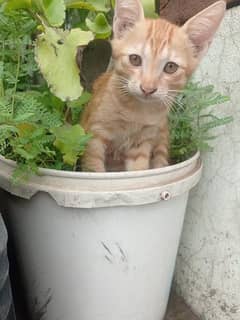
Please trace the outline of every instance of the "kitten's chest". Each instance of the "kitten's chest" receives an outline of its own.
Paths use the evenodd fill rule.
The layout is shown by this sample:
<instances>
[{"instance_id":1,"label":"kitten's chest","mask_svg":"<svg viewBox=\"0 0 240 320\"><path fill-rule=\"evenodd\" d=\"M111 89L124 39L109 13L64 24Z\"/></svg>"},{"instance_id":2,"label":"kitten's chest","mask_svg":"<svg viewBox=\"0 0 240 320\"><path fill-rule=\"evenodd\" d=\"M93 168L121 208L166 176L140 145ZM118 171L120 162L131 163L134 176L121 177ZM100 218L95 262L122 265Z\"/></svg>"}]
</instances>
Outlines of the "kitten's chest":
<instances>
[{"instance_id":1,"label":"kitten's chest","mask_svg":"<svg viewBox=\"0 0 240 320\"><path fill-rule=\"evenodd\" d=\"M136 122L137 121L120 121L116 127L120 130L116 130L112 140L112 147L115 152L125 153L127 151L132 148L137 147L145 140L148 139L156 139L157 136L160 129L155 126L150 126Z\"/></svg>"},{"instance_id":2,"label":"kitten's chest","mask_svg":"<svg viewBox=\"0 0 240 320\"><path fill-rule=\"evenodd\" d=\"M120 121L120 126L119 124L120 130L117 132L116 133L114 139L116 144L121 145L132 145L135 140L137 144L137 142L142 134L144 126L143 125L133 121Z\"/></svg>"},{"instance_id":3,"label":"kitten's chest","mask_svg":"<svg viewBox=\"0 0 240 320\"><path fill-rule=\"evenodd\" d=\"M107 125L112 133L111 142L111 150L118 151L121 153L124 153L133 147L137 147L145 140L157 140L159 135L160 130L166 125L167 114L164 110L152 105L137 103L136 102L127 104L121 104L116 100L112 102L114 106L113 111L109 116Z\"/></svg>"}]
</instances>

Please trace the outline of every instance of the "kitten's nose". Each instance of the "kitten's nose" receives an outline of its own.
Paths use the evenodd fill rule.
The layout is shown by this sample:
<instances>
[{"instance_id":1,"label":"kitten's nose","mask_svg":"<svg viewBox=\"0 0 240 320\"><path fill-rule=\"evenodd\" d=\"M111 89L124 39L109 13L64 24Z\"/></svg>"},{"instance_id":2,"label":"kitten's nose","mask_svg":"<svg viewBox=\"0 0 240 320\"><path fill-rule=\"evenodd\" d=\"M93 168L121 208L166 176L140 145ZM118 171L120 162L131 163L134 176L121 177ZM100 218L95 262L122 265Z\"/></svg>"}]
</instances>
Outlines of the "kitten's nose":
<instances>
[{"instance_id":1,"label":"kitten's nose","mask_svg":"<svg viewBox=\"0 0 240 320\"><path fill-rule=\"evenodd\" d=\"M145 87L144 85L144 88L141 84L140 87L140 88L142 92L143 92L145 96L148 96L156 92L157 90L157 88Z\"/></svg>"}]
</instances>

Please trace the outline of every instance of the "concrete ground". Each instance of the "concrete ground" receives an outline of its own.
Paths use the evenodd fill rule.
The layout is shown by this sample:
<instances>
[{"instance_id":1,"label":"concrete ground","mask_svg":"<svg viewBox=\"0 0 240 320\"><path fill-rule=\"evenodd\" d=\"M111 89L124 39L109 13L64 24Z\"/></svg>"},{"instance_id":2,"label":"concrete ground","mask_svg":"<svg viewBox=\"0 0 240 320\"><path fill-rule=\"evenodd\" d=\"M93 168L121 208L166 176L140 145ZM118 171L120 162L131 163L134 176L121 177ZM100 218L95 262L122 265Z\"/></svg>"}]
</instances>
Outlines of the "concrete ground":
<instances>
[{"instance_id":1,"label":"concrete ground","mask_svg":"<svg viewBox=\"0 0 240 320\"><path fill-rule=\"evenodd\" d=\"M167 314L165 318L165 320L200 320L199 318L195 316L185 303L184 300L175 294L172 294L171 298L170 299Z\"/></svg>"}]
</instances>

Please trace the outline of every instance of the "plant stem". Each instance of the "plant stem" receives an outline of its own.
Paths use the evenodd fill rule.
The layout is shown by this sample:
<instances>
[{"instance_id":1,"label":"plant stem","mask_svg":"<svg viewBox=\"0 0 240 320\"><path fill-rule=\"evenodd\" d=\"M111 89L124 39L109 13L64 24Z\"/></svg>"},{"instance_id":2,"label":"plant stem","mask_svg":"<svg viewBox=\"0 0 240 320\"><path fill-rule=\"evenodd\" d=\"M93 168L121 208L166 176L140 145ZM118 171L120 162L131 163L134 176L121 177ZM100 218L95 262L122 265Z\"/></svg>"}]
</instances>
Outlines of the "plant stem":
<instances>
[{"instance_id":1,"label":"plant stem","mask_svg":"<svg viewBox=\"0 0 240 320\"><path fill-rule=\"evenodd\" d=\"M65 21L64 25L64 29L67 30L71 30L71 18L70 14L69 9L66 9Z\"/></svg>"},{"instance_id":2,"label":"plant stem","mask_svg":"<svg viewBox=\"0 0 240 320\"><path fill-rule=\"evenodd\" d=\"M3 79L3 72L0 79L0 97L4 97L5 93ZM2 59L3 67L4 69L4 56ZM3 44L3 53L4 51L4 42Z\"/></svg>"},{"instance_id":3,"label":"plant stem","mask_svg":"<svg viewBox=\"0 0 240 320\"><path fill-rule=\"evenodd\" d=\"M4 80L3 74L4 76L4 72L3 71L2 78L0 80L0 97L4 97L5 93L4 86L3 78ZM3 64L3 68L4 68L5 52L5 41L3 41L2 48L2 55L1 60Z\"/></svg>"},{"instance_id":4,"label":"plant stem","mask_svg":"<svg viewBox=\"0 0 240 320\"><path fill-rule=\"evenodd\" d=\"M3 81L4 80L0 79L0 97L4 97L5 93L4 90L4 86Z\"/></svg>"},{"instance_id":5,"label":"plant stem","mask_svg":"<svg viewBox=\"0 0 240 320\"><path fill-rule=\"evenodd\" d=\"M71 123L71 119L70 121L71 117L70 119L71 115L71 108L67 106L67 108L65 114L65 123Z\"/></svg>"},{"instance_id":6,"label":"plant stem","mask_svg":"<svg viewBox=\"0 0 240 320\"><path fill-rule=\"evenodd\" d=\"M112 11L114 8L114 0L110 0L110 5Z\"/></svg>"},{"instance_id":7,"label":"plant stem","mask_svg":"<svg viewBox=\"0 0 240 320\"><path fill-rule=\"evenodd\" d=\"M45 21L43 17L39 17L41 16L39 14L34 12L33 10L29 9L28 11L30 15L33 19L34 20L35 20L41 25L47 25L46 19Z\"/></svg>"},{"instance_id":8,"label":"plant stem","mask_svg":"<svg viewBox=\"0 0 240 320\"><path fill-rule=\"evenodd\" d=\"M16 73L16 75L14 87L12 98L12 102L11 106L12 112L12 117L14 116L14 112L15 98L19 76L20 71L21 57L20 49L18 46L17 66Z\"/></svg>"},{"instance_id":9,"label":"plant stem","mask_svg":"<svg viewBox=\"0 0 240 320\"><path fill-rule=\"evenodd\" d=\"M159 16L160 12L160 0L155 0L155 11Z\"/></svg>"}]
</instances>

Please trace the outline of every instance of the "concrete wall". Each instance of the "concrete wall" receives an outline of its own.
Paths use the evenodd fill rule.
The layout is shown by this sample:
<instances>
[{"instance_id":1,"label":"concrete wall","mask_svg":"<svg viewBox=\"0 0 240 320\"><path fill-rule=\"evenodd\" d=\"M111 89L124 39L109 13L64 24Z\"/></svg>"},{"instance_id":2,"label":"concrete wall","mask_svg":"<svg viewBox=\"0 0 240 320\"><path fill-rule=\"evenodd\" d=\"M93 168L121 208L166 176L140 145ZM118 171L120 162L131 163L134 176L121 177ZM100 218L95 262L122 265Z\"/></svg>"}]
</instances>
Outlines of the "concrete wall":
<instances>
[{"instance_id":1,"label":"concrete wall","mask_svg":"<svg viewBox=\"0 0 240 320\"><path fill-rule=\"evenodd\" d=\"M240 315L240 6L228 11L221 28L207 56L202 63L196 77L207 83L213 83L217 89L226 94L231 96L231 103L218 107L220 115L234 115L234 123L217 132L222 135L214 142L215 148L214 152L203 156L204 164L204 173L201 183L192 193L187 212L177 264L175 278L175 283L178 290L195 312L205 320L240 320Z\"/></svg>"}]
</instances>

